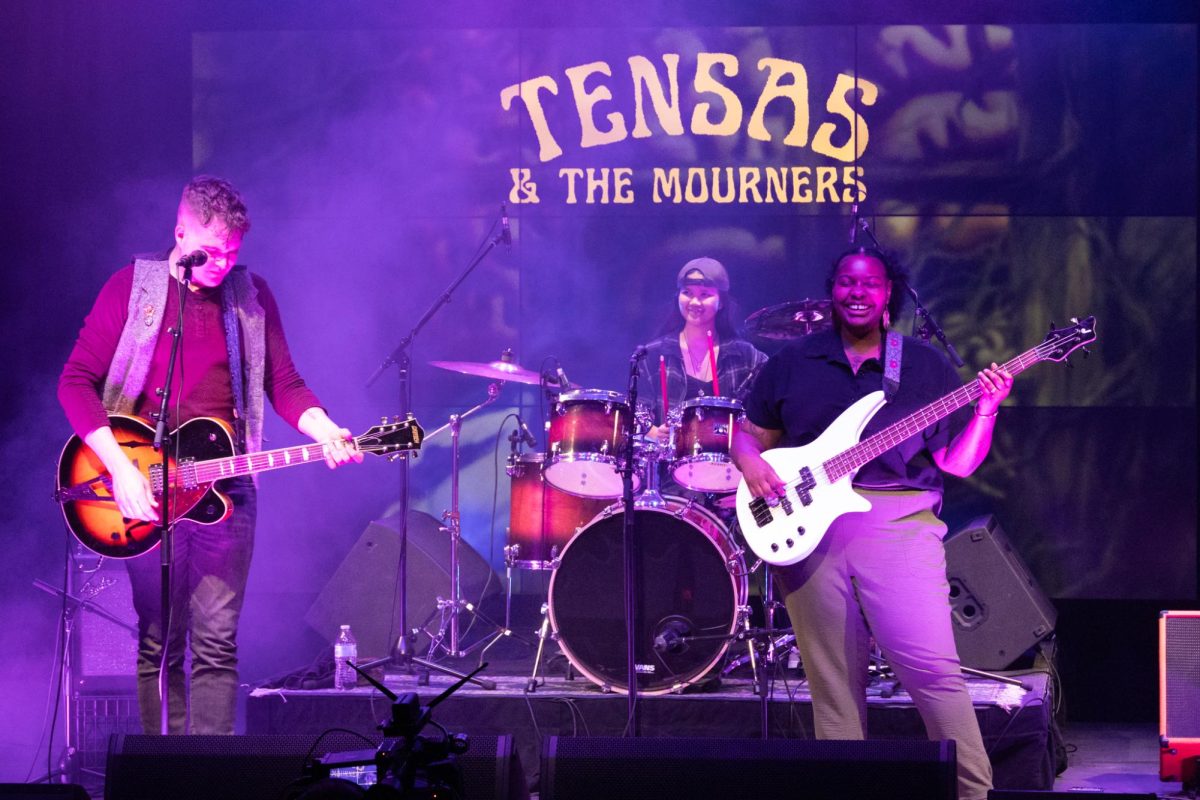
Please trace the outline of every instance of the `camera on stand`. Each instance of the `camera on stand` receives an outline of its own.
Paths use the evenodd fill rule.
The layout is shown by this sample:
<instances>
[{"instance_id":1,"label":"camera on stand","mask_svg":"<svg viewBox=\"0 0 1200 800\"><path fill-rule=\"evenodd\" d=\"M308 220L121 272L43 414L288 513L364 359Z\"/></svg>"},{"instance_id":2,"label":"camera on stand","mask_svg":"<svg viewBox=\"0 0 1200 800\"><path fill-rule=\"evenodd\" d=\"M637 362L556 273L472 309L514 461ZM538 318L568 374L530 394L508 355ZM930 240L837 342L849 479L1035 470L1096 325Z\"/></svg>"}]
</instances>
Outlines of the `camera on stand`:
<instances>
[{"instance_id":1,"label":"camera on stand","mask_svg":"<svg viewBox=\"0 0 1200 800\"><path fill-rule=\"evenodd\" d=\"M398 696L352 663L355 670L392 701L390 718L379 725L384 737L378 748L330 753L308 761L305 766L305 788L301 793L289 795L296 800L317 800L322 797L415 798L434 800L462 800L464 796L462 772L456 757L469 749L469 739L464 733L450 733L432 720L431 713L434 708L487 666L486 662L441 693L426 706L422 706L416 693L408 692ZM441 732L440 736L424 736L420 733L430 723Z\"/></svg>"}]
</instances>

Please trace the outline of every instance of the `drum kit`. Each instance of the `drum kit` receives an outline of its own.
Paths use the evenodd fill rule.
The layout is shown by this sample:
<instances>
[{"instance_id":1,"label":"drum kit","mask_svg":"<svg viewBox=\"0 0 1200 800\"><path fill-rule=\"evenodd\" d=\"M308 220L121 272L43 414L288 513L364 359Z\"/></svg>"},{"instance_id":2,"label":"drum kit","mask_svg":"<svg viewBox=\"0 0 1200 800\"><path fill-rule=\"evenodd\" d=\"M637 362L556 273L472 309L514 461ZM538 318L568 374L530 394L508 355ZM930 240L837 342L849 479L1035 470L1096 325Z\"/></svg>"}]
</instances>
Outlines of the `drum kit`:
<instances>
[{"instance_id":1,"label":"drum kit","mask_svg":"<svg viewBox=\"0 0 1200 800\"><path fill-rule=\"evenodd\" d=\"M550 573L535 661L527 689L535 691L546 638L554 640L573 669L606 691L627 692L628 684L622 553L625 507L623 503L625 455L632 430L634 511L639 537L637 570L642 574L638 638L646 657L637 665L639 694L677 693L701 681L721 663L734 640L747 640L748 654L729 661L734 665L757 662L792 640L771 629L776 608L765 568L762 588L768 635L752 637L750 631L749 578L760 564L748 566L728 501L742 478L731 457L733 435L744 413L739 399L699 396L669 410L664 426L655 429L646 407L632 408L624 392L579 387L557 377L524 369L507 350L498 362L430 362L434 367L493 380L492 397L497 383L508 381L542 387L551 402L544 451L525 451L533 437L514 430L506 472L511 479L509 524L504 555L511 589L512 569ZM749 332L780 341L816 331L828 322L828 303L804 301L765 308L746 320Z\"/></svg>"}]
</instances>

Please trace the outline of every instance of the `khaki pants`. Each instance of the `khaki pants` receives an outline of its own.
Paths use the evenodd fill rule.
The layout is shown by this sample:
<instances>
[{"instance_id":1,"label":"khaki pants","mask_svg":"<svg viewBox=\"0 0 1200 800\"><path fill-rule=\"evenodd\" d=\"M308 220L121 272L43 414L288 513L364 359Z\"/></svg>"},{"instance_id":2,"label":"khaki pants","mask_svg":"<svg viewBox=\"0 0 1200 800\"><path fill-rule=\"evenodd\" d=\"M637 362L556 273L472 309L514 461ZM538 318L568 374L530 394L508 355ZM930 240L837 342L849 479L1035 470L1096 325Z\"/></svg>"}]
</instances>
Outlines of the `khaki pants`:
<instances>
[{"instance_id":1,"label":"khaki pants","mask_svg":"<svg viewBox=\"0 0 1200 800\"><path fill-rule=\"evenodd\" d=\"M793 625L813 699L816 736L822 739L865 739L869 638L872 634L923 718L930 740L953 739L957 743L959 799L984 800L992 782L992 770L960 668L952 629L943 543L946 527L935 515L942 496L930 491L857 491L873 503L871 512L845 514L837 519L813 554L799 564L780 569L776 574Z\"/></svg>"}]
</instances>

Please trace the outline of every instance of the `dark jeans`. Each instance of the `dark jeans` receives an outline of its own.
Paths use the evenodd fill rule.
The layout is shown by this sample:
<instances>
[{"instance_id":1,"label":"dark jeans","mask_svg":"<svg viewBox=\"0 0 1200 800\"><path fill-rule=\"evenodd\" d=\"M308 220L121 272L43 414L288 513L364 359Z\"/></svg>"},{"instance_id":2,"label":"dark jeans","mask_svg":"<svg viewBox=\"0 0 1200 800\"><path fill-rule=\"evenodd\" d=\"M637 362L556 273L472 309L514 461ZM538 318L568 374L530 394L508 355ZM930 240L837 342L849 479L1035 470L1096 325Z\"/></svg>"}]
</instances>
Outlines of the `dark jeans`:
<instances>
[{"instance_id":1,"label":"dark jeans","mask_svg":"<svg viewBox=\"0 0 1200 800\"><path fill-rule=\"evenodd\" d=\"M252 552L256 510L256 491L249 477L230 480L222 490L231 497L235 510L226 521L208 526L182 521L175 526L172 542L171 607L169 661L170 733L233 734L238 682L236 636ZM161 729L158 678L161 655L161 552L159 548L127 561L134 606L138 616L139 639L137 669L139 710L144 733L158 733ZM185 702L184 652L189 641L191 650L190 703Z\"/></svg>"}]
</instances>

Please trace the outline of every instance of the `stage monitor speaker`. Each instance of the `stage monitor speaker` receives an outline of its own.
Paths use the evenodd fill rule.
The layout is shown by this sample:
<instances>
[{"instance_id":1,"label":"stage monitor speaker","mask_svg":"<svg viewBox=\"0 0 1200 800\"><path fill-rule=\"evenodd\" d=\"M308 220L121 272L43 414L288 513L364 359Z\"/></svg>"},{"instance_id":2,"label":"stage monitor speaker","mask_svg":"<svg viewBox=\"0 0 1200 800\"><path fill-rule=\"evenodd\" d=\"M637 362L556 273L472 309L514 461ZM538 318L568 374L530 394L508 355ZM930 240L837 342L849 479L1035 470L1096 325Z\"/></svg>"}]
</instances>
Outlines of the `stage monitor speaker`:
<instances>
[{"instance_id":1,"label":"stage monitor speaker","mask_svg":"<svg viewBox=\"0 0 1200 800\"><path fill-rule=\"evenodd\" d=\"M1067 791L1014 790L990 790L988 794L988 800L1078 800L1082 796L1089 794L1100 796L1107 800L1158 800L1158 795L1152 792L1146 793Z\"/></svg>"},{"instance_id":2,"label":"stage monitor speaker","mask_svg":"<svg viewBox=\"0 0 1200 800\"><path fill-rule=\"evenodd\" d=\"M399 539L398 518L392 517L370 523L307 612L305 621L331 643L341 624L350 624L357 640L360 660L381 657L391 653L399 632ZM450 536L434 518L421 512L409 512L407 560L407 619L410 629L427 624L435 631L438 626L438 599L450 598ZM463 599L478 606L501 590L500 581L485 560L463 540L458 551ZM477 623L476 628L482 635L487 633L486 626ZM419 639L416 645L419 651L424 643Z\"/></svg>"},{"instance_id":3,"label":"stage monitor speaker","mask_svg":"<svg viewBox=\"0 0 1200 800\"><path fill-rule=\"evenodd\" d=\"M1159 622L1160 776L1163 781L1180 781L1190 787L1200 786L1200 664L1200 611L1162 611Z\"/></svg>"},{"instance_id":4,"label":"stage monitor speaker","mask_svg":"<svg viewBox=\"0 0 1200 800\"><path fill-rule=\"evenodd\" d=\"M110 742L105 797L122 800L170 798L174 800L228 800L276 798L302 775L306 759L333 753L363 749L363 738L337 730L317 735L173 736L115 735ZM499 736L471 736L469 751L457 758L463 774L464 796L484 800L525 800L528 796L521 767L510 736Z\"/></svg>"},{"instance_id":5,"label":"stage monitor speaker","mask_svg":"<svg viewBox=\"0 0 1200 800\"><path fill-rule=\"evenodd\" d=\"M1014 549L994 516L988 515L976 519L945 539L945 545L952 617L959 656L964 666L985 670L1002 670L1009 666L1030 648L1053 633L1057 615L1055 608L1040 588L1022 559Z\"/></svg>"},{"instance_id":6,"label":"stage monitor speaker","mask_svg":"<svg viewBox=\"0 0 1200 800\"><path fill-rule=\"evenodd\" d=\"M661 800L665 798L738 798L786 796L792 800L826 800L830 798L887 798L891 800L948 800L957 796L955 747L953 741L891 740L860 741L769 739L550 737L543 741L539 789L541 800Z\"/></svg>"},{"instance_id":7,"label":"stage monitor speaker","mask_svg":"<svg viewBox=\"0 0 1200 800\"><path fill-rule=\"evenodd\" d=\"M82 786L75 784L22 784L2 783L0 787L0 800L91 800L90 795Z\"/></svg>"}]
</instances>

